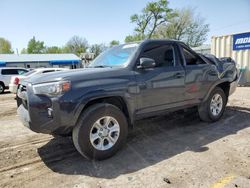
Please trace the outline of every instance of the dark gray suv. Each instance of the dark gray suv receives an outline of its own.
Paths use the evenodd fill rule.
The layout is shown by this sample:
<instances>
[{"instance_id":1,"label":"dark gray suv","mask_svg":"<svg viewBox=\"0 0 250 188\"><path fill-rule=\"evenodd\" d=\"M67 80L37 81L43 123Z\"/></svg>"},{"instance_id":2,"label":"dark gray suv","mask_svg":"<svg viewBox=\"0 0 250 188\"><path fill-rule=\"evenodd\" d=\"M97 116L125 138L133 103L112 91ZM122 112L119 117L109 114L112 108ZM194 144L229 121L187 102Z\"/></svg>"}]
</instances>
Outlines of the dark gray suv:
<instances>
[{"instance_id":1,"label":"dark gray suv","mask_svg":"<svg viewBox=\"0 0 250 188\"><path fill-rule=\"evenodd\" d=\"M222 69L218 69L217 65L209 59L197 54L182 42L169 40L147 40L139 43L133 43L116 46L106 51L99 56L85 69L53 73L49 73L45 76L33 77L21 83L17 93L18 113L24 125L36 132L57 135L67 135L72 134L74 144L77 150L84 156L90 159L104 159L114 155L125 142L129 128L135 125L136 120L169 112L192 107L197 107L201 119L210 122L219 120L223 113L229 96L236 89L238 78L235 62Z\"/></svg>"}]
</instances>

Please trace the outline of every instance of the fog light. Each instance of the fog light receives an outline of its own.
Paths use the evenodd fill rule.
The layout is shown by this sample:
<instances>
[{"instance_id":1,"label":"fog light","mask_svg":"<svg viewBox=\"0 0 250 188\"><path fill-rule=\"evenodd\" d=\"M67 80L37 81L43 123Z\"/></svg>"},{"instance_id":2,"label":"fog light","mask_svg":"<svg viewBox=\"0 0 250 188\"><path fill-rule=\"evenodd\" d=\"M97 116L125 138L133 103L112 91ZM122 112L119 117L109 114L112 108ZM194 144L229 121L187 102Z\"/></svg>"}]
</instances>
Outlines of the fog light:
<instances>
[{"instance_id":1,"label":"fog light","mask_svg":"<svg viewBox=\"0 0 250 188\"><path fill-rule=\"evenodd\" d=\"M49 118L53 118L53 110L50 108L48 108L48 116Z\"/></svg>"}]
</instances>

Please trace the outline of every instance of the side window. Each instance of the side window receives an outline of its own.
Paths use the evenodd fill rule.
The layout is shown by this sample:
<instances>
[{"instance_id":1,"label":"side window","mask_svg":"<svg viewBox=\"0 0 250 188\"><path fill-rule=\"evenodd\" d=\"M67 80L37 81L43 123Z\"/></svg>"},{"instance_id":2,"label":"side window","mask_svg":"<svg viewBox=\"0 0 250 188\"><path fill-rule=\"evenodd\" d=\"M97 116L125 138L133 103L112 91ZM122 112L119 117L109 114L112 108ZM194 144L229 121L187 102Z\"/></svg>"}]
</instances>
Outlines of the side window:
<instances>
[{"instance_id":1,"label":"side window","mask_svg":"<svg viewBox=\"0 0 250 188\"><path fill-rule=\"evenodd\" d=\"M204 64L206 63L201 60L194 54L185 48L183 48L182 47L184 56L186 63L186 65L193 65Z\"/></svg>"},{"instance_id":2,"label":"side window","mask_svg":"<svg viewBox=\"0 0 250 188\"><path fill-rule=\"evenodd\" d=\"M22 75L28 72L28 71L23 69L19 69L17 70L19 75Z\"/></svg>"},{"instance_id":3,"label":"side window","mask_svg":"<svg viewBox=\"0 0 250 188\"><path fill-rule=\"evenodd\" d=\"M43 71L42 73L46 73L53 72L56 70L45 70L47 71Z\"/></svg>"},{"instance_id":4,"label":"side window","mask_svg":"<svg viewBox=\"0 0 250 188\"><path fill-rule=\"evenodd\" d=\"M3 69L2 71L2 75L17 75L18 73L19 72L15 69Z\"/></svg>"},{"instance_id":5,"label":"side window","mask_svg":"<svg viewBox=\"0 0 250 188\"><path fill-rule=\"evenodd\" d=\"M153 44L146 46L146 47L141 55L141 57L150 58L155 60L157 68L158 67L165 67L174 66L175 64L175 62L174 49L172 45L152 45Z\"/></svg>"}]
</instances>

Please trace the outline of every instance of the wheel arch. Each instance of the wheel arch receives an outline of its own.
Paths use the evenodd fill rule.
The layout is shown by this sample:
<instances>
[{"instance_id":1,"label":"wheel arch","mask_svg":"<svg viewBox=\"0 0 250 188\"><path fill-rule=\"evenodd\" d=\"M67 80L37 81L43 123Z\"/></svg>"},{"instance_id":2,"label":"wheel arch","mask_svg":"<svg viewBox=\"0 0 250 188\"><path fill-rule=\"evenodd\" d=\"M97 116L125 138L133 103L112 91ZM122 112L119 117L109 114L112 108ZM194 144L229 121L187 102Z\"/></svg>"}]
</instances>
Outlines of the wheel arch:
<instances>
[{"instance_id":1,"label":"wheel arch","mask_svg":"<svg viewBox=\"0 0 250 188\"><path fill-rule=\"evenodd\" d=\"M91 99L86 103L85 104L81 111L81 112L78 118L79 119L82 113L83 114L86 110L86 109L95 104L102 103L106 103L111 104L119 108L125 115L127 119L129 127L133 128L133 119L131 114L128 108L128 106L125 99L123 97L119 96L106 96L104 97L98 97Z\"/></svg>"},{"instance_id":2,"label":"wheel arch","mask_svg":"<svg viewBox=\"0 0 250 188\"><path fill-rule=\"evenodd\" d=\"M212 86L209 90L209 92L208 92L203 100L204 101L206 101L209 97L212 91L217 87L221 88L224 92L227 98L229 97L230 85L232 83L227 80L225 80L223 81L218 82Z\"/></svg>"},{"instance_id":3,"label":"wheel arch","mask_svg":"<svg viewBox=\"0 0 250 188\"><path fill-rule=\"evenodd\" d=\"M6 87L4 83L5 82L0 81L0 85L1 84L5 87Z\"/></svg>"}]
</instances>

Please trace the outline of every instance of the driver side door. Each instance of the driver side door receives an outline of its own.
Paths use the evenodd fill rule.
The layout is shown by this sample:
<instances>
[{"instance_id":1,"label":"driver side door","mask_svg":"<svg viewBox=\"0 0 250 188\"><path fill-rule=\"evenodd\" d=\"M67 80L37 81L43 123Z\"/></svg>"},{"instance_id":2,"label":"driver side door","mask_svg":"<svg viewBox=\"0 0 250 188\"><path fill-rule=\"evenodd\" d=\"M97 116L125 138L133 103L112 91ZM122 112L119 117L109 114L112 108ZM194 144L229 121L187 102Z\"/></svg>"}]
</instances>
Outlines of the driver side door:
<instances>
[{"instance_id":1,"label":"driver side door","mask_svg":"<svg viewBox=\"0 0 250 188\"><path fill-rule=\"evenodd\" d=\"M144 69L137 68L135 72L136 72L136 78L138 90L137 100L137 116L143 116L152 115L152 112L158 113L158 112L167 110L167 109L176 107L180 106L184 103L184 99L185 95L184 90L185 89L184 84L185 72L181 64L179 59L178 52L175 45L170 43L160 43L162 44L152 42L146 45L143 49L139 57L138 62L142 58L150 58L154 60L156 64L156 66L152 68Z\"/></svg>"}]
</instances>

